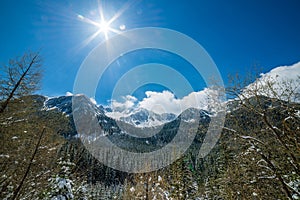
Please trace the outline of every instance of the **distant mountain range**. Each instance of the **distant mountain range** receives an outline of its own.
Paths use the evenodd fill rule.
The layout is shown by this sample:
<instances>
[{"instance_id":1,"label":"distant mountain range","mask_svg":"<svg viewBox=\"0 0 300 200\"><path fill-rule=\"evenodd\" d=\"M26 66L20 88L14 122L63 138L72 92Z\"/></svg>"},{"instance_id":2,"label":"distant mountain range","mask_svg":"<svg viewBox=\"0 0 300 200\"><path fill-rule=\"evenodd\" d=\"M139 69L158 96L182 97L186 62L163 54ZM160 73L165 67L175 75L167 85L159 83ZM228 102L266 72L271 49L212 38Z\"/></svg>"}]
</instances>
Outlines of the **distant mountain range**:
<instances>
[{"instance_id":1,"label":"distant mountain range","mask_svg":"<svg viewBox=\"0 0 300 200\"><path fill-rule=\"evenodd\" d=\"M175 114L170 112L163 113L159 114L152 111L139 106L131 107L126 110L121 111L115 110L110 107L104 107L100 105L96 105L95 102L86 97L81 96L85 106L92 108L97 115L102 116L99 118L103 119L110 121L110 120L121 121L127 124L140 128L161 126L176 119L180 113ZM294 88L296 93L300 93L299 86L298 88L300 77L300 62L299 62L291 66L282 66L275 68L269 72L265 74L261 74L257 80L245 87L241 94L243 96L246 98L253 96L250 91L256 88L260 90L259 94L263 96L267 96L273 98L278 98L279 94L281 100L287 100L288 97L281 96L285 87L289 85L293 90ZM72 114L72 94L68 94L67 96L63 96L50 98L47 99L44 104L44 108L49 110L56 109L68 115ZM236 106L232 106L232 104L236 104L236 101L229 100L227 103L228 105L228 111L235 109ZM268 87L268 84L272 84L276 91L272 90L262 89L263 88ZM202 114L207 114L208 116L210 112L204 111L208 105L204 105L202 109L197 110L202 110ZM295 102L299 101L299 97L295 94L295 98L290 100ZM277 92L278 96L273 95ZM284 85L285 82L288 85ZM268 92L262 92L264 91L270 91ZM205 95L204 93L200 95ZM79 95L75 95L78 97Z\"/></svg>"},{"instance_id":2,"label":"distant mountain range","mask_svg":"<svg viewBox=\"0 0 300 200\"><path fill-rule=\"evenodd\" d=\"M159 126L174 120L176 119L176 115L172 113L168 113L158 114L148 110L144 109L139 109L133 113L128 116L119 118L121 119L119 120L137 127L150 127ZM61 96L59 97L55 97L47 99L44 104L44 109L49 110L56 109L61 112L67 115L72 115L72 96ZM111 109L107 107L104 107L100 105L96 105L86 97L83 94L81 98L82 98L84 105L88 105L88 106L93 108L98 115L103 115L99 118L107 118L108 120L112 120L113 114Z\"/></svg>"}]
</instances>

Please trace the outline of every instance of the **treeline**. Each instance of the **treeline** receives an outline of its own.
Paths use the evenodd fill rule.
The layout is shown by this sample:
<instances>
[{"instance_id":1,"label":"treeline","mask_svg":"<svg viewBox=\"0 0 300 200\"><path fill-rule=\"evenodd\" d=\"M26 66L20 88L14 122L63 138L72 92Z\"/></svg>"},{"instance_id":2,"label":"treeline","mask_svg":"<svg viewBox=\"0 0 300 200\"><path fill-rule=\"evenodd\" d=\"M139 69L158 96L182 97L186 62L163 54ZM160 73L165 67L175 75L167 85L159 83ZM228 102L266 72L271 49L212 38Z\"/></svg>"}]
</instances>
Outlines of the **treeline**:
<instances>
[{"instance_id":1,"label":"treeline","mask_svg":"<svg viewBox=\"0 0 300 200\"><path fill-rule=\"evenodd\" d=\"M57 110L48 110L44 109L45 98L38 95L32 95L38 88L41 76L41 60L38 53L30 53L9 62L1 74L0 89L1 93L0 128L0 199L7 199L183 199L300 199L300 111L299 96L300 77L297 81L281 80L270 78L262 82L258 79L248 87L249 83L235 79L231 86L226 89L227 94L236 100L228 102L226 120L220 139L212 151L203 159L198 158L197 153L201 145L209 123L209 119L199 122L198 131L193 143L183 156L172 164L160 170L148 173L130 174L106 167L90 154L78 138L69 136L74 135L74 124L71 116L67 116ZM150 144L161 146L171 140L179 124L175 121L165 125L161 133L149 140ZM105 130L109 132L108 137L113 141L117 142L118 138L129 139L128 143L118 144L134 151L139 150L146 151L148 144L120 134L115 136L108 125ZM116 122L111 121L114 127Z\"/></svg>"}]
</instances>

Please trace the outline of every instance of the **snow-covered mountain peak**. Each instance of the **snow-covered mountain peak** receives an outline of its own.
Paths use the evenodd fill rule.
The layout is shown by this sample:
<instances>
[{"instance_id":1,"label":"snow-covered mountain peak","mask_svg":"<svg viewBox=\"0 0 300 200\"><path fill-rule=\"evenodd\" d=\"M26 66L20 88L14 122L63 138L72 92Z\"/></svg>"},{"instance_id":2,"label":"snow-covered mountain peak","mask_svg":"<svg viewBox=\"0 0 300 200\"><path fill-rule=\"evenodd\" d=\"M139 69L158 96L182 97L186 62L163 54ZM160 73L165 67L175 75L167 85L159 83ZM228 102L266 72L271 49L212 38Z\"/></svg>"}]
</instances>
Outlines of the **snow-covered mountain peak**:
<instances>
[{"instance_id":1,"label":"snow-covered mountain peak","mask_svg":"<svg viewBox=\"0 0 300 200\"><path fill-rule=\"evenodd\" d=\"M139 108L135 110L131 110L131 112L127 112L126 114L122 113L124 115L118 115L118 113L114 112L106 112L106 115L117 120L119 120L128 123L137 127L149 127L158 126L174 120L176 117L176 115L172 113L168 113L158 114L154 112L141 108Z\"/></svg>"},{"instance_id":2,"label":"snow-covered mountain peak","mask_svg":"<svg viewBox=\"0 0 300 200\"><path fill-rule=\"evenodd\" d=\"M48 98L44 103L44 109L47 110L57 109L61 112L65 113L67 115L71 115L73 111L73 109L76 109L77 108L72 106L74 102L76 102L76 106L84 106L86 107L85 110L89 109L90 111L91 109L93 110L98 114L102 113L103 114L104 114L103 107L99 106L97 106L93 100L89 98L82 94L78 94L74 95L69 95L56 97Z\"/></svg>"},{"instance_id":3,"label":"snow-covered mountain peak","mask_svg":"<svg viewBox=\"0 0 300 200\"><path fill-rule=\"evenodd\" d=\"M269 72L264 74L262 73L258 79L252 83L246 86L242 94L244 98L248 98L254 96L254 92L256 95L260 95L283 100L295 102L300 102L300 61L290 66L280 66L273 69Z\"/></svg>"}]
</instances>

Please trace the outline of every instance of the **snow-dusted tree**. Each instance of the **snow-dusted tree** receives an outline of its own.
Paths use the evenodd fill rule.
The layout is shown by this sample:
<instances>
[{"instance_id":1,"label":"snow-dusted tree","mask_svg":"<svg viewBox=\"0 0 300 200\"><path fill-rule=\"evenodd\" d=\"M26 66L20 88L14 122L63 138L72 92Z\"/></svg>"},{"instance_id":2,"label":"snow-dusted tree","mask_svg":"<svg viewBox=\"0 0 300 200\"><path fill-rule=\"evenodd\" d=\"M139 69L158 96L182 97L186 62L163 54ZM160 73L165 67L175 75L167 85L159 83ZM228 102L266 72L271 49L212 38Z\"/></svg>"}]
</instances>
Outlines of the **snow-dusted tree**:
<instances>
[{"instance_id":1,"label":"snow-dusted tree","mask_svg":"<svg viewBox=\"0 0 300 200\"><path fill-rule=\"evenodd\" d=\"M11 59L8 64L3 67L3 71L1 72L0 87L0 100L2 101L0 107L0 113L2 113L6 108L11 100L15 97L25 96L26 95L31 94L36 91L39 87L40 82L41 78L41 59L39 53L25 53L21 58Z\"/></svg>"},{"instance_id":2,"label":"snow-dusted tree","mask_svg":"<svg viewBox=\"0 0 300 200\"><path fill-rule=\"evenodd\" d=\"M195 199L197 193L198 187L196 180L194 177L194 167L191 160L191 156L186 155L182 158L179 159L170 166L169 179L169 186L168 190L170 193L170 197L173 199Z\"/></svg>"},{"instance_id":3,"label":"snow-dusted tree","mask_svg":"<svg viewBox=\"0 0 300 200\"><path fill-rule=\"evenodd\" d=\"M49 182L49 189L47 193L46 191L45 197L46 199L59 200L67 200L71 199L78 200L86 200L92 198L91 192L89 191L91 188L83 177L77 176L73 173L71 173L76 165L74 163L70 161L70 156L69 154L63 158L59 158L57 163L59 170L59 172L48 180Z\"/></svg>"},{"instance_id":4,"label":"snow-dusted tree","mask_svg":"<svg viewBox=\"0 0 300 200\"><path fill-rule=\"evenodd\" d=\"M169 199L168 196L167 185L168 183L166 179L161 175L159 175L159 171L155 171L155 172L144 173L138 174L133 175L133 181L131 182L126 181L124 185L125 185L123 194L122 199L126 200L139 199L151 200L153 199L160 200Z\"/></svg>"},{"instance_id":5,"label":"snow-dusted tree","mask_svg":"<svg viewBox=\"0 0 300 200\"><path fill-rule=\"evenodd\" d=\"M232 167L230 167L225 175L230 182L237 182L244 187L232 188L241 192L235 193L233 198L254 196L260 196L260 198L267 198L271 196L270 191L275 192L278 198L284 198L295 199L300 198L300 192L299 188L300 178L300 111L299 98L300 78L291 80L284 79L278 75L274 76L264 75L253 83L245 87L241 82L235 82L232 87L228 88L229 94L236 97L240 105L234 112L236 116L230 116L227 121L231 121L230 127L225 127L225 134L232 134L236 141L240 141L243 146L239 148L240 152L233 160Z\"/></svg>"},{"instance_id":6,"label":"snow-dusted tree","mask_svg":"<svg viewBox=\"0 0 300 200\"><path fill-rule=\"evenodd\" d=\"M57 200L65 200L74 199L74 187L73 189L74 184L70 177L71 175L71 169L74 165L68 158L64 161L61 157L58 161L58 165L60 168L60 172L56 175L50 178L49 181L50 190L46 195L48 199Z\"/></svg>"}]
</instances>

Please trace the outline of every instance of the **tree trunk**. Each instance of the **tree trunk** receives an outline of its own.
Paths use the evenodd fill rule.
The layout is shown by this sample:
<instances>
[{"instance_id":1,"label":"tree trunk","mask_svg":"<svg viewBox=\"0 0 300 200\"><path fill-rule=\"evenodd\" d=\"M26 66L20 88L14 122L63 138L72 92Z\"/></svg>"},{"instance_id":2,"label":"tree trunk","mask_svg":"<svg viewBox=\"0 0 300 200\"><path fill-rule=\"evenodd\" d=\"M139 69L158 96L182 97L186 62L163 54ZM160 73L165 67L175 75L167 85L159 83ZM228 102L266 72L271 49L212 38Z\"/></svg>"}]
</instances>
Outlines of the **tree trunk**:
<instances>
[{"instance_id":1,"label":"tree trunk","mask_svg":"<svg viewBox=\"0 0 300 200\"><path fill-rule=\"evenodd\" d=\"M15 191L14 191L13 195L12 200L15 200L17 198L23 184L26 178L29 173L32 163L36 154L41 142L41 140L45 132L45 127L44 127L41 133L37 143L34 151L30 160L29 164L23 177L19 185Z\"/></svg>"},{"instance_id":2,"label":"tree trunk","mask_svg":"<svg viewBox=\"0 0 300 200\"><path fill-rule=\"evenodd\" d=\"M0 113L3 113L11 99L13 98L15 92L20 85L22 81L27 74L30 69L35 62L36 58L37 60L38 54L36 54L32 59L29 65L24 72L21 77L20 77L18 81L11 92L10 93L8 97L2 104L0 107Z\"/></svg>"}]
</instances>

